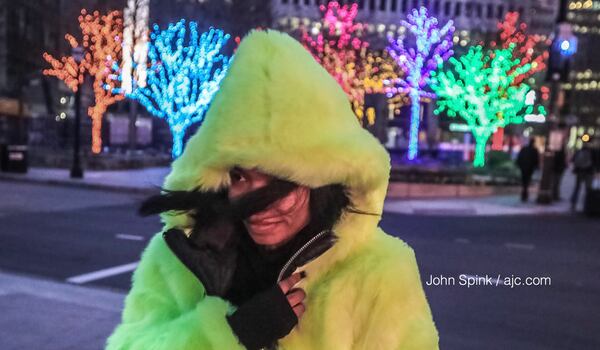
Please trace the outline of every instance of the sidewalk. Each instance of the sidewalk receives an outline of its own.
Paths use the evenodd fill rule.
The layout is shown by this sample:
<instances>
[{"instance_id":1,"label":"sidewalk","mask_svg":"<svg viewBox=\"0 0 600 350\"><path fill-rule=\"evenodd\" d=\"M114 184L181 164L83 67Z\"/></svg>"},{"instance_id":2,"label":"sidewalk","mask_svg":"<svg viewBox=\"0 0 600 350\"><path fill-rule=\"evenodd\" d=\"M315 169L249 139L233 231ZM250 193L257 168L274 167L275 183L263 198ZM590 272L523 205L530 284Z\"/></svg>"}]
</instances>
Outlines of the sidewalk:
<instances>
[{"instance_id":1,"label":"sidewalk","mask_svg":"<svg viewBox=\"0 0 600 350\"><path fill-rule=\"evenodd\" d=\"M509 215L540 215L567 214L571 213L569 200L575 184L575 176L568 168L562 179L561 194L562 200L548 205L540 205L535 202L537 196L536 185L530 186L530 201L523 204L520 200L520 194L510 194L465 198L412 199L404 200L387 199L384 206L384 211L392 213L427 215L462 216L486 216ZM581 209L583 205L584 191L581 191L579 201L578 208Z\"/></svg>"},{"instance_id":2,"label":"sidewalk","mask_svg":"<svg viewBox=\"0 0 600 350\"><path fill-rule=\"evenodd\" d=\"M96 171L84 171L84 179L74 179L70 178L70 172L66 169L42 168L30 168L26 174L7 173L3 172L0 173L0 180L5 180L47 184L107 190L122 192L155 193L162 185L164 179L170 170L170 167L157 167L153 168L149 168L126 170Z\"/></svg>"},{"instance_id":3,"label":"sidewalk","mask_svg":"<svg viewBox=\"0 0 600 350\"><path fill-rule=\"evenodd\" d=\"M108 290L96 289L6 273L0 270L0 308L2 312L0 319L0 335L3 350L39 349L50 350L103 350L105 341L119 322L124 298L124 294Z\"/></svg>"}]
</instances>

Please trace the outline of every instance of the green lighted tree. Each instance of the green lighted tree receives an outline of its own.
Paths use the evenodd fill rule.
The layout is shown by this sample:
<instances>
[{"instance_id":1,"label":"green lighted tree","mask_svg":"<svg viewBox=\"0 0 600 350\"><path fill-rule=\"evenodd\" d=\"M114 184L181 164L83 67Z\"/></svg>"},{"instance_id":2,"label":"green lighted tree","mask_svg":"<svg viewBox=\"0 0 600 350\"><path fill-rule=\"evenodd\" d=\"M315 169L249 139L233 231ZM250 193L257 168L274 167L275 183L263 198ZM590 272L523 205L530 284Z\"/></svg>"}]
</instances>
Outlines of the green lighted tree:
<instances>
[{"instance_id":1,"label":"green lighted tree","mask_svg":"<svg viewBox=\"0 0 600 350\"><path fill-rule=\"evenodd\" d=\"M513 58L514 44L505 49L485 50L480 46L471 47L468 52L457 58L449 58L453 69L434 72L431 78L431 88L437 96L437 104L436 115L444 111L451 117L459 116L464 119L474 137L476 145L473 166L482 168L485 164L485 155L487 142L497 128L523 122L523 115L533 113L534 107L526 103L526 96L531 87L523 83L515 86L513 82L532 68L530 64L520 65L519 60Z\"/></svg>"}]
</instances>

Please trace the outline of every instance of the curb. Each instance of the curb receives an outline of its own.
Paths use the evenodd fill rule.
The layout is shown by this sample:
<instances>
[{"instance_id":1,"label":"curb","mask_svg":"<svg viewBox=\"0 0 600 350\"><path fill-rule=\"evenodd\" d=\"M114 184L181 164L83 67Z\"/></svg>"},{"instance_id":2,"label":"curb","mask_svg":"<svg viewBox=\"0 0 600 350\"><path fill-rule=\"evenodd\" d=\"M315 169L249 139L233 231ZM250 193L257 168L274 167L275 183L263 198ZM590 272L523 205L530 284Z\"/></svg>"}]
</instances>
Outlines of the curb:
<instances>
[{"instance_id":1,"label":"curb","mask_svg":"<svg viewBox=\"0 0 600 350\"><path fill-rule=\"evenodd\" d=\"M418 200L416 199L429 200L459 198L479 198L503 194L512 194L517 193L519 189L511 186L496 189L477 186L430 184L411 183L399 182L390 182L388 186L388 192L385 199L398 200ZM0 181L8 181L44 185L49 185L60 186L70 188L84 188L84 189L148 195L156 194L160 191L160 186L152 187L137 187L109 184L86 182L82 180L65 179L33 178L18 174L0 173ZM534 195L535 189L531 189Z\"/></svg>"}]
</instances>

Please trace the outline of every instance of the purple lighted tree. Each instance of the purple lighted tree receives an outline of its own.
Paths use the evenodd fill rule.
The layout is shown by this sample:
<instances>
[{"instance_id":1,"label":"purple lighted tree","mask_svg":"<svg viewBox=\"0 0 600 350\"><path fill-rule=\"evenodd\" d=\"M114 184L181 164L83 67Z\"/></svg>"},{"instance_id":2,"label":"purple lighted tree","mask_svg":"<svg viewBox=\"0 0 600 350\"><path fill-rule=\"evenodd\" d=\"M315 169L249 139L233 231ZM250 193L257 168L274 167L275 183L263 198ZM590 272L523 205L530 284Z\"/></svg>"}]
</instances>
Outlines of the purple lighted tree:
<instances>
[{"instance_id":1,"label":"purple lighted tree","mask_svg":"<svg viewBox=\"0 0 600 350\"><path fill-rule=\"evenodd\" d=\"M406 36L388 37L390 43L387 49L391 55L405 73L405 78L397 80L395 86L390 90L391 94L403 93L408 94L411 101L411 114L409 138L408 160L414 160L418 154L418 138L421 108L420 104L421 98L435 98L435 93L425 91L431 72L436 70L440 66L453 54L452 47L452 38L454 31L453 23L450 19L444 26L440 28L437 18L429 16L426 7L412 10L407 16L407 21L402 21L401 25L407 29L415 40L409 45L405 45Z\"/></svg>"}]
</instances>

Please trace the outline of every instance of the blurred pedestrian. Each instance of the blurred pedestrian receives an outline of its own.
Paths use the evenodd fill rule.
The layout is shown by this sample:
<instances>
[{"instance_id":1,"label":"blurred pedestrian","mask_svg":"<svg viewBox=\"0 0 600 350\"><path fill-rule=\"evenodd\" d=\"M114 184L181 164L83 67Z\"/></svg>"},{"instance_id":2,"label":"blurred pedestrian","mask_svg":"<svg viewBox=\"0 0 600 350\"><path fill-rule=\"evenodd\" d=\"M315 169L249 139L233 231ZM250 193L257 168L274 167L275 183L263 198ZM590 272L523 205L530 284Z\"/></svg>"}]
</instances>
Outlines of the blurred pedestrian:
<instances>
[{"instance_id":1,"label":"blurred pedestrian","mask_svg":"<svg viewBox=\"0 0 600 350\"><path fill-rule=\"evenodd\" d=\"M516 162L521 172L521 182L522 186L521 199L524 202L528 201L529 193L528 191L531 180L533 174L537 169L539 165L539 154L537 149L535 146L535 140L532 138L527 146L523 147L518 154Z\"/></svg>"},{"instance_id":2,"label":"blurred pedestrian","mask_svg":"<svg viewBox=\"0 0 600 350\"><path fill-rule=\"evenodd\" d=\"M567 162L565 149L564 146L562 148L555 152L554 156L553 167L553 175L552 179L553 183L553 199L557 201L561 200L560 193L560 188L563 175L565 170L567 166Z\"/></svg>"},{"instance_id":3,"label":"blurred pedestrian","mask_svg":"<svg viewBox=\"0 0 600 350\"><path fill-rule=\"evenodd\" d=\"M587 193L591 187L594 174L594 164L592 151L588 143L583 143L583 147L575 153L572 160L573 166L573 171L576 176L576 183L571 198L571 209L576 210L579 197L579 193L582 185L583 184Z\"/></svg>"}]
</instances>

